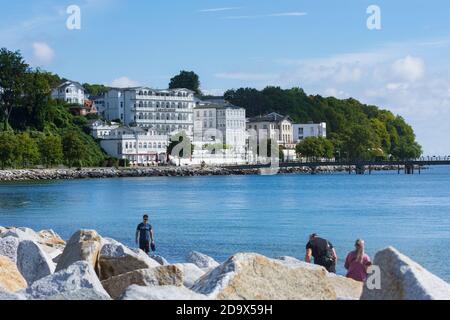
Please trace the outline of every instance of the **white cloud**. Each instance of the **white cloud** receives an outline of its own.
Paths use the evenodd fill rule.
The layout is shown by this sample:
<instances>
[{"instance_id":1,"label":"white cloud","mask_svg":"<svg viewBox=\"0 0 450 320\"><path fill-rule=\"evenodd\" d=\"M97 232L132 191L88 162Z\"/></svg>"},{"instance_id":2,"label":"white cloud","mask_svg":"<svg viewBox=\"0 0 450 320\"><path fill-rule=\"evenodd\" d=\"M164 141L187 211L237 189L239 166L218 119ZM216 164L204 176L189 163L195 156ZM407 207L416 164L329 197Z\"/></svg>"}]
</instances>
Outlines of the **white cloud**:
<instances>
[{"instance_id":1,"label":"white cloud","mask_svg":"<svg viewBox=\"0 0 450 320\"><path fill-rule=\"evenodd\" d=\"M273 80L278 78L278 74L262 73L256 73L234 72L223 72L225 73L219 73L215 74L216 78L233 80L252 81L266 81Z\"/></svg>"},{"instance_id":2,"label":"white cloud","mask_svg":"<svg viewBox=\"0 0 450 320\"><path fill-rule=\"evenodd\" d=\"M55 56L55 52L54 51L47 43L43 42L36 42L32 44L34 56L34 62L37 64L46 65L50 64L53 60Z\"/></svg>"},{"instance_id":3,"label":"white cloud","mask_svg":"<svg viewBox=\"0 0 450 320\"><path fill-rule=\"evenodd\" d=\"M301 17L307 15L307 13L305 12L284 12L280 13L274 13L258 15L250 15L232 16L224 17L224 19L230 19L234 20L243 19L254 19L272 17Z\"/></svg>"},{"instance_id":4,"label":"white cloud","mask_svg":"<svg viewBox=\"0 0 450 320\"><path fill-rule=\"evenodd\" d=\"M141 85L139 83L139 82L132 80L129 78L125 76L113 80L110 85L113 87L120 88L133 87Z\"/></svg>"},{"instance_id":5,"label":"white cloud","mask_svg":"<svg viewBox=\"0 0 450 320\"><path fill-rule=\"evenodd\" d=\"M216 8L204 9L198 11L204 13L213 12L219 12L233 10L237 10L241 8L242 7L224 7L220 8Z\"/></svg>"},{"instance_id":6,"label":"white cloud","mask_svg":"<svg viewBox=\"0 0 450 320\"><path fill-rule=\"evenodd\" d=\"M419 58L413 57L409 55L404 58L396 60L392 65L392 69L395 75L404 80L412 82L416 81L422 78L425 72L425 64L423 60Z\"/></svg>"}]
</instances>

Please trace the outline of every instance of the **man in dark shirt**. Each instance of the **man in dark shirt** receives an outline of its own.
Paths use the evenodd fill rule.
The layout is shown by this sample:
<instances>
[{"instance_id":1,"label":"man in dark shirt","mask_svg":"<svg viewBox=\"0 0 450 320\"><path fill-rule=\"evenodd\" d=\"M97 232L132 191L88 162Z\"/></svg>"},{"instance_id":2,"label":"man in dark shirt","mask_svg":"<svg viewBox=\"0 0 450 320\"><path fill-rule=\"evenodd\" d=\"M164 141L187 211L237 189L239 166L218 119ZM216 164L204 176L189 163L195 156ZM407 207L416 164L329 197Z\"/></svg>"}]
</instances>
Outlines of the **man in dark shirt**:
<instances>
[{"instance_id":1,"label":"man in dark shirt","mask_svg":"<svg viewBox=\"0 0 450 320\"><path fill-rule=\"evenodd\" d=\"M141 223L137 226L136 235L136 244L139 244L139 248L142 250L147 254L150 252L150 242L154 247L155 243L154 240L153 229L151 225L149 223L149 219L148 215L144 215L143 218L143 222Z\"/></svg>"},{"instance_id":2,"label":"man in dark shirt","mask_svg":"<svg viewBox=\"0 0 450 320\"><path fill-rule=\"evenodd\" d=\"M328 272L336 273L337 254L332 244L328 240L321 238L316 234L311 234L309 240L306 246L306 252L305 261L311 264L311 257L315 258L314 259L314 264L322 266L326 268Z\"/></svg>"}]
</instances>

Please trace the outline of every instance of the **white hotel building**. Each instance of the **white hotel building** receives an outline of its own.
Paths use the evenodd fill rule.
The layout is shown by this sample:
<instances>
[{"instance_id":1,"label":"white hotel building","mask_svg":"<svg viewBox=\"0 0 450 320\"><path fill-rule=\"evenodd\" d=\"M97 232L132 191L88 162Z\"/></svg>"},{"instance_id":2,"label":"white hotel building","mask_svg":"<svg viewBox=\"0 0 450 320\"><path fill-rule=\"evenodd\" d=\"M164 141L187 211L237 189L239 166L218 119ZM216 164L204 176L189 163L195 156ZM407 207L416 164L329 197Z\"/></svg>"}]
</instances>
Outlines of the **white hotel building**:
<instances>
[{"instance_id":1,"label":"white hotel building","mask_svg":"<svg viewBox=\"0 0 450 320\"><path fill-rule=\"evenodd\" d=\"M168 136L160 134L153 130L147 130L136 127L122 127L110 131L108 135L103 136L100 142L101 146L109 155L119 159L127 159L131 165L135 165L146 166L151 165L159 161L165 162L168 143Z\"/></svg>"},{"instance_id":2,"label":"white hotel building","mask_svg":"<svg viewBox=\"0 0 450 320\"><path fill-rule=\"evenodd\" d=\"M169 135L176 132L185 131L189 137L193 137L193 108L195 107L194 92L187 89L177 89L157 90L146 87L123 88L122 90L118 88L112 89L103 96L103 101L99 101L104 107L100 112L106 120L110 121L119 120L126 126L136 126L156 131L161 134Z\"/></svg>"},{"instance_id":3,"label":"white hotel building","mask_svg":"<svg viewBox=\"0 0 450 320\"><path fill-rule=\"evenodd\" d=\"M205 102L199 102L194 110L194 142L206 144L211 144L222 143L232 148L235 152L240 153L245 152L246 140L246 109L227 103L220 104Z\"/></svg>"}]
</instances>

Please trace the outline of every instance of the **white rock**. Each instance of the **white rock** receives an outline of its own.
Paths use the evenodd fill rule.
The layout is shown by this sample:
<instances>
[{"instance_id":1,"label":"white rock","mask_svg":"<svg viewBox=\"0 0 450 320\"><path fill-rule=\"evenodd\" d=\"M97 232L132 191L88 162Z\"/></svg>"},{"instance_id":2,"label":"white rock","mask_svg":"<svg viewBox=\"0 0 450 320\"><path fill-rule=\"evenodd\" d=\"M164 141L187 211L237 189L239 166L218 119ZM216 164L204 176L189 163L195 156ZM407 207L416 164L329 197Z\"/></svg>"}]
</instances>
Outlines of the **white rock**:
<instances>
[{"instance_id":1,"label":"white rock","mask_svg":"<svg viewBox=\"0 0 450 320\"><path fill-rule=\"evenodd\" d=\"M9 236L4 238L0 238L0 256L5 256L9 258L15 263L17 262L17 252L19 244L19 239L15 237Z\"/></svg>"},{"instance_id":2,"label":"white rock","mask_svg":"<svg viewBox=\"0 0 450 320\"><path fill-rule=\"evenodd\" d=\"M118 299L130 285L149 286L163 286L165 285L182 286L183 282L183 274L180 269L173 265L161 266L151 268L136 270L110 278L101 282L104 288L113 299Z\"/></svg>"},{"instance_id":3,"label":"white rock","mask_svg":"<svg viewBox=\"0 0 450 320\"><path fill-rule=\"evenodd\" d=\"M163 257L159 255L151 255L151 258L156 261L163 266L170 265L170 263Z\"/></svg>"},{"instance_id":4,"label":"white rock","mask_svg":"<svg viewBox=\"0 0 450 320\"><path fill-rule=\"evenodd\" d=\"M285 256L276 258L274 260L280 262L287 267L291 268L295 268L300 267L309 269L314 270L327 270L321 266L309 263L307 263L296 258L287 256Z\"/></svg>"},{"instance_id":5,"label":"white rock","mask_svg":"<svg viewBox=\"0 0 450 320\"><path fill-rule=\"evenodd\" d=\"M207 298L205 295L199 294L192 291L185 287L171 286L158 286L144 287L135 285L131 285L125 292L122 296L120 300L167 300L180 300L185 301L190 300L195 301L202 300L206 300Z\"/></svg>"},{"instance_id":6,"label":"white rock","mask_svg":"<svg viewBox=\"0 0 450 320\"><path fill-rule=\"evenodd\" d=\"M53 273L55 269L55 265L51 259L47 255L36 242L28 240L24 240L19 243L17 254L17 265L19 270L29 285L30 285L36 281Z\"/></svg>"},{"instance_id":7,"label":"white rock","mask_svg":"<svg viewBox=\"0 0 450 320\"><path fill-rule=\"evenodd\" d=\"M104 244L100 252L98 262L98 268L97 270L100 280L105 280L111 277L123 274L136 270L161 266L159 263L152 259L140 249L133 250L118 242L116 241Z\"/></svg>"},{"instance_id":8,"label":"white rock","mask_svg":"<svg viewBox=\"0 0 450 320\"><path fill-rule=\"evenodd\" d=\"M71 236L70 240L67 243L61 256L59 257L57 266L56 271L62 270L68 267L74 263L78 261L86 261L90 263L93 268L96 268L98 261L98 256L101 248L103 244L103 240L101 236L94 230L79 230Z\"/></svg>"},{"instance_id":9,"label":"white rock","mask_svg":"<svg viewBox=\"0 0 450 320\"><path fill-rule=\"evenodd\" d=\"M207 295L209 299L227 300L336 300L337 296L335 290L329 282L327 278L325 270L299 267L294 268L285 266L282 262L253 253L240 253L231 257L224 263L199 279L191 288L195 292Z\"/></svg>"},{"instance_id":10,"label":"white rock","mask_svg":"<svg viewBox=\"0 0 450 320\"><path fill-rule=\"evenodd\" d=\"M219 266L220 264L212 258L206 255L199 252L193 251L189 253L187 258L187 262L195 264L197 266L202 269L206 269L215 268Z\"/></svg>"},{"instance_id":11,"label":"white rock","mask_svg":"<svg viewBox=\"0 0 450 320\"><path fill-rule=\"evenodd\" d=\"M33 299L42 300L110 300L109 296L102 286L91 264L85 261L78 261L67 268L37 281L32 284L27 290L27 294Z\"/></svg>"},{"instance_id":12,"label":"white rock","mask_svg":"<svg viewBox=\"0 0 450 320\"><path fill-rule=\"evenodd\" d=\"M398 251L394 247L389 247L377 253L373 262L374 266L379 266L381 273L381 289L370 289L365 284L361 300L450 300L450 284L431 273L420 265ZM370 277L367 282L371 282Z\"/></svg>"},{"instance_id":13,"label":"white rock","mask_svg":"<svg viewBox=\"0 0 450 320\"><path fill-rule=\"evenodd\" d=\"M182 271L183 275L183 285L188 288L192 287L195 282L201 277L205 275L205 271L196 266L195 264L191 263L181 263L179 264L173 264L177 267Z\"/></svg>"},{"instance_id":14,"label":"white rock","mask_svg":"<svg viewBox=\"0 0 450 320\"><path fill-rule=\"evenodd\" d=\"M6 231L6 232L2 233L2 238L9 237L14 237L19 239L19 241L28 240L29 240L37 242L39 241L39 237L37 233L33 230L29 228L11 228Z\"/></svg>"},{"instance_id":15,"label":"white rock","mask_svg":"<svg viewBox=\"0 0 450 320\"><path fill-rule=\"evenodd\" d=\"M22 293L12 293L8 291L1 287L0 288L0 301L22 300L27 300L27 296Z\"/></svg>"}]
</instances>

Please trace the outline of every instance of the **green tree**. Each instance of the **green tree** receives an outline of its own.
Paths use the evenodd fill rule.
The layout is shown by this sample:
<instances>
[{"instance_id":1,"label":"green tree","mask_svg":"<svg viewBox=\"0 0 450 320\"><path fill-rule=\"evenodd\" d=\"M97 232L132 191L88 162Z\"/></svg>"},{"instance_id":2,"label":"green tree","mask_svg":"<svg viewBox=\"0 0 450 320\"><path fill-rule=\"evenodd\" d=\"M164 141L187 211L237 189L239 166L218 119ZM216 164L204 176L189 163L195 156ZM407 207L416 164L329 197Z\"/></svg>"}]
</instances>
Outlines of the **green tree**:
<instances>
[{"instance_id":1,"label":"green tree","mask_svg":"<svg viewBox=\"0 0 450 320\"><path fill-rule=\"evenodd\" d=\"M334 148L333 143L329 140L322 137L307 137L302 141L297 144L296 149L296 153L304 157L314 159L325 158L329 159L334 157Z\"/></svg>"},{"instance_id":2,"label":"green tree","mask_svg":"<svg viewBox=\"0 0 450 320\"><path fill-rule=\"evenodd\" d=\"M19 51L12 52L3 47L0 51L0 116L4 124L4 130L7 130L10 118L14 108L18 107L21 104L23 96L24 82L25 75L29 68L28 64L26 64Z\"/></svg>"},{"instance_id":3,"label":"green tree","mask_svg":"<svg viewBox=\"0 0 450 320\"><path fill-rule=\"evenodd\" d=\"M86 90L88 94L93 96L97 96L104 93L108 92L110 88L106 86L98 84L92 84L84 83L83 86L85 90Z\"/></svg>"},{"instance_id":4,"label":"green tree","mask_svg":"<svg viewBox=\"0 0 450 320\"><path fill-rule=\"evenodd\" d=\"M82 140L79 135L76 131L68 131L63 137L62 141L64 158L70 168L75 164L82 166L82 161L86 154L85 146Z\"/></svg>"},{"instance_id":5,"label":"green tree","mask_svg":"<svg viewBox=\"0 0 450 320\"><path fill-rule=\"evenodd\" d=\"M39 141L39 146L41 157L42 163L48 167L51 167L62 162L63 156L61 137L56 135L42 135Z\"/></svg>"},{"instance_id":6,"label":"green tree","mask_svg":"<svg viewBox=\"0 0 450 320\"><path fill-rule=\"evenodd\" d=\"M27 73L24 79L25 83L23 100L22 104L24 119L21 119L23 127L31 127L39 130L43 130L45 122L45 113L50 97L51 89L49 84L47 75L39 70Z\"/></svg>"},{"instance_id":7,"label":"green tree","mask_svg":"<svg viewBox=\"0 0 450 320\"><path fill-rule=\"evenodd\" d=\"M192 71L185 71L183 70L176 76L171 79L169 84L169 88L172 89L183 88L191 90L195 92L196 94L201 95L199 76L194 72Z\"/></svg>"},{"instance_id":8,"label":"green tree","mask_svg":"<svg viewBox=\"0 0 450 320\"><path fill-rule=\"evenodd\" d=\"M381 145L379 137L373 131L370 126L362 125L354 125L350 130L349 134L346 138L344 144L344 148L350 160L369 160L375 157L373 155L378 155Z\"/></svg>"},{"instance_id":9,"label":"green tree","mask_svg":"<svg viewBox=\"0 0 450 320\"><path fill-rule=\"evenodd\" d=\"M5 167L11 166L16 162L17 152L17 145L18 145L16 136L12 132L8 131L3 131L5 132L0 132L0 164L2 169L5 169Z\"/></svg>"},{"instance_id":10,"label":"green tree","mask_svg":"<svg viewBox=\"0 0 450 320\"><path fill-rule=\"evenodd\" d=\"M17 136L17 149L18 158L22 166L22 167L26 168L32 165L39 163L40 157L39 148L37 142L33 139L31 137L28 132L23 132Z\"/></svg>"}]
</instances>

